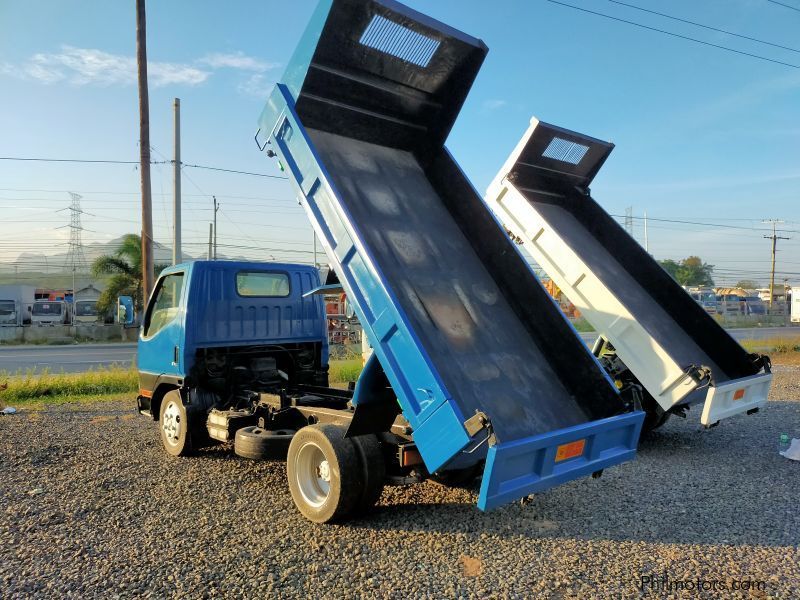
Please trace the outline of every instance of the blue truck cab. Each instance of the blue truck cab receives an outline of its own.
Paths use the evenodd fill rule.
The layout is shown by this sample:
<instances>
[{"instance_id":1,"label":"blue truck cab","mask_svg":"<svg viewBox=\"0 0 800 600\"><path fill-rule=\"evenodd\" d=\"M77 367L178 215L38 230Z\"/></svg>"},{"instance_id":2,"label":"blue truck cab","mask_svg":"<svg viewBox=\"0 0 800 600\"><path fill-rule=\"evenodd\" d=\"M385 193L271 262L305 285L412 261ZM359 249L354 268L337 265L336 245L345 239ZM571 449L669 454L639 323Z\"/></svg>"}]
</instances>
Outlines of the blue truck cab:
<instances>
[{"instance_id":1,"label":"blue truck cab","mask_svg":"<svg viewBox=\"0 0 800 600\"><path fill-rule=\"evenodd\" d=\"M236 392L235 387L251 376L265 383L279 380L284 374L295 382L327 386L328 350L324 307L320 295L303 296L319 286L319 272L311 266L250 262L198 261L169 267L161 273L145 313L138 344L139 386L139 409L158 418L162 400L170 390L179 390L189 398L192 389L201 389L221 396Z\"/></svg>"}]
</instances>

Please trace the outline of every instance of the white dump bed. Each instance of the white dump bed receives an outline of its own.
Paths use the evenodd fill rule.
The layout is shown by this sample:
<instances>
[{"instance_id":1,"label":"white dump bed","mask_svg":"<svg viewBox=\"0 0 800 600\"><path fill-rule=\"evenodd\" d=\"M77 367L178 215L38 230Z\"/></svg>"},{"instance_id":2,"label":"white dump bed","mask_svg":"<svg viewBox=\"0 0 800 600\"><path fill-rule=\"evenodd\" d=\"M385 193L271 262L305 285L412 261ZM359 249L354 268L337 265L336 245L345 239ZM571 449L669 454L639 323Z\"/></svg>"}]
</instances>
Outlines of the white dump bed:
<instances>
[{"instance_id":1,"label":"white dump bed","mask_svg":"<svg viewBox=\"0 0 800 600\"><path fill-rule=\"evenodd\" d=\"M700 422L708 426L726 417L759 408L765 404L771 378L767 363L760 357L749 355L708 314L590 197L588 186L614 146L610 144L533 120L524 136L488 189L485 201L509 231L522 240L525 248L601 336L611 343L618 356L665 412L678 405L705 403Z\"/></svg>"}]
</instances>

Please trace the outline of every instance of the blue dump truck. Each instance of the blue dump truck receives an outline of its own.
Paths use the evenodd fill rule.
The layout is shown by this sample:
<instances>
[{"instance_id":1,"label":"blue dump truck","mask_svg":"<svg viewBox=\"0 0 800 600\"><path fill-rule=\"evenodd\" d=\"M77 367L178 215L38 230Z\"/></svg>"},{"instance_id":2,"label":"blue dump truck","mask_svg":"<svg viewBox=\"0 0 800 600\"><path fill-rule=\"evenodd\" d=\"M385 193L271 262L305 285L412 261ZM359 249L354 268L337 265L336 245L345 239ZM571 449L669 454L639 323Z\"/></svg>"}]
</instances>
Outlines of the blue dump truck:
<instances>
[{"instance_id":1,"label":"blue dump truck","mask_svg":"<svg viewBox=\"0 0 800 600\"><path fill-rule=\"evenodd\" d=\"M528 264L443 145L488 50L480 41L389 0L324 0L318 7L282 79L270 97L260 119L256 140L266 155L280 159L374 350L352 390L328 388L323 306L314 292L319 283L315 269L294 265L200 262L164 270L148 306L140 340L140 410L157 418L166 450L180 456L206 443L233 441L236 453L254 458L286 453L288 486L299 512L314 522L328 522L358 515L375 503L385 483L410 483L430 476L452 482L482 474L478 508L485 510L633 459L644 419L635 387L617 389L533 274Z\"/></svg>"}]
</instances>

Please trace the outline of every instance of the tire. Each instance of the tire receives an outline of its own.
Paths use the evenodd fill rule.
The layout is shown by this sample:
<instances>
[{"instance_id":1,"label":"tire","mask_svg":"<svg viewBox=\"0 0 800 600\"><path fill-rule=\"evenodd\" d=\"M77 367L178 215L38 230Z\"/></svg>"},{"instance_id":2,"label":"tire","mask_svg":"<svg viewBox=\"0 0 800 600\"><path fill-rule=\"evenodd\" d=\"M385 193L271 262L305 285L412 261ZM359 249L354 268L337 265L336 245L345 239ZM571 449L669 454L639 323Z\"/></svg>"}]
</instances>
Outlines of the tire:
<instances>
[{"instance_id":1,"label":"tire","mask_svg":"<svg viewBox=\"0 0 800 600\"><path fill-rule=\"evenodd\" d=\"M364 479L363 489L353 513L355 515L365 514L371 510L377 502L382 494L384 487L386 475L386 465L381 443L376 435L363 435L351 438L357 451Z\"/></svg>"},{"instance_id":2,"label":"tire","mask_svg":"<svg viewBox=\"0 0 800 600\"><path fill-rule=\"evenodd\" d=\"M167 453L173 456L186 456L191 454L194 448L192 442L192 426L180 392L176 390L171 390L162 398L159 414L159 428L163 445Z\"/></svg>"},{"instance_id":3,"label":"tire","mask_svg":"<svg viewBox=\"0 0 800 600\"><path fill-rule=\"evenodd\" d=\"M664 425L668 420L671 414L664 411L652 396L643 390L642 407L645 412L645 418L643 423L641 436L646 435Z\"/></svg>"},{"instance_id":4,"label":"tire","mask_svg":"<svg viewBox=\"0 0 800 600\"><path fill-rule=\"evenodd\" d=\"M475 487L475 480L482 475L483 463L479 462L472 466L461 469L448 470L431 475L431 479L435 482L441 485L449 487L468 489Z\"/></svg>"},{"instance_id":5,"label":"tire","mask_svg":"<svg viewBox=\"0 0 800 600\"><path fill-rule=\"evenodd\" d=\"M356 446L352 440L344 437L346 428L330 424L320 425L305 426L297 432L290 443L287 460L287 475L289 487L294 503L303 516L314 523L328 523L345 520L352 512L363 494L364 478Z\"/></svg>"},{"instance_id":6,"label":"tire","mask_svg":"<svg viewBox=\"0 0 800 600\"><path fill-rule=\"evenodd\" d=\"M288 429L268 430L255 426L249 426L237 430L235 435L234 452L239 456L246 458L258 460L265 459L285 459L291 441L296 432Z\"/></svg>"}]
</instances>

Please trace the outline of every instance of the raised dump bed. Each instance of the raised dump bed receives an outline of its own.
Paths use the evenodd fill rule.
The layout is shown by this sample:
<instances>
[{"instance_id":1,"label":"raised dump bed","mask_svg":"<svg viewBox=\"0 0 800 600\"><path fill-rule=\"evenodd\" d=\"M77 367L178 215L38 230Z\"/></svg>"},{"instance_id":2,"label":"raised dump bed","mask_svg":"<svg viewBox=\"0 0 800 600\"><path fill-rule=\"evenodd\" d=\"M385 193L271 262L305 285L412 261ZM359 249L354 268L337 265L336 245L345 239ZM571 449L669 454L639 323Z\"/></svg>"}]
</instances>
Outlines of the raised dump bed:
<instances>
[{"instance_id":1,"label":"raised dump bed","mask_svg":"<svg viewBox=\"0 0 800 600\"><path fill-rule=\"evenodd\" d=\"M646 391L645 405L649 412L646 427L661 424L671 412L683 411L687 405L702 402L701 424L709 426L728 416L757 410L765 404L771 379L768 358L749 354L670 277L646 251L590 196L589 185L610 153L614 145L532 119L530 127L488 189L485 201L509 230L523 240L526 249L602 337L595 349L614 377L637 379Z\"/></svg>"},{"instance_id":2,"label":"raised dump bed","mask_svg":"<svg viewBox=\"0 0 800 600\"><path fill-rule=\"evenodd\" d=\"M487 51L483 43L392 1L322 1L283 78L269 99L260 121L259 144L279 157L374 348L376 360L368 363L367 372L383 369L394 395L370 395L364 374L356 387L354 425L360 433L383 430L399 408L414 429L413 438L430 473L465 467L487 460L478 506L485 509L633 458L644 414L626 404L533 275L528 266L443 145Z\"/></svg>"}]
</instances>

